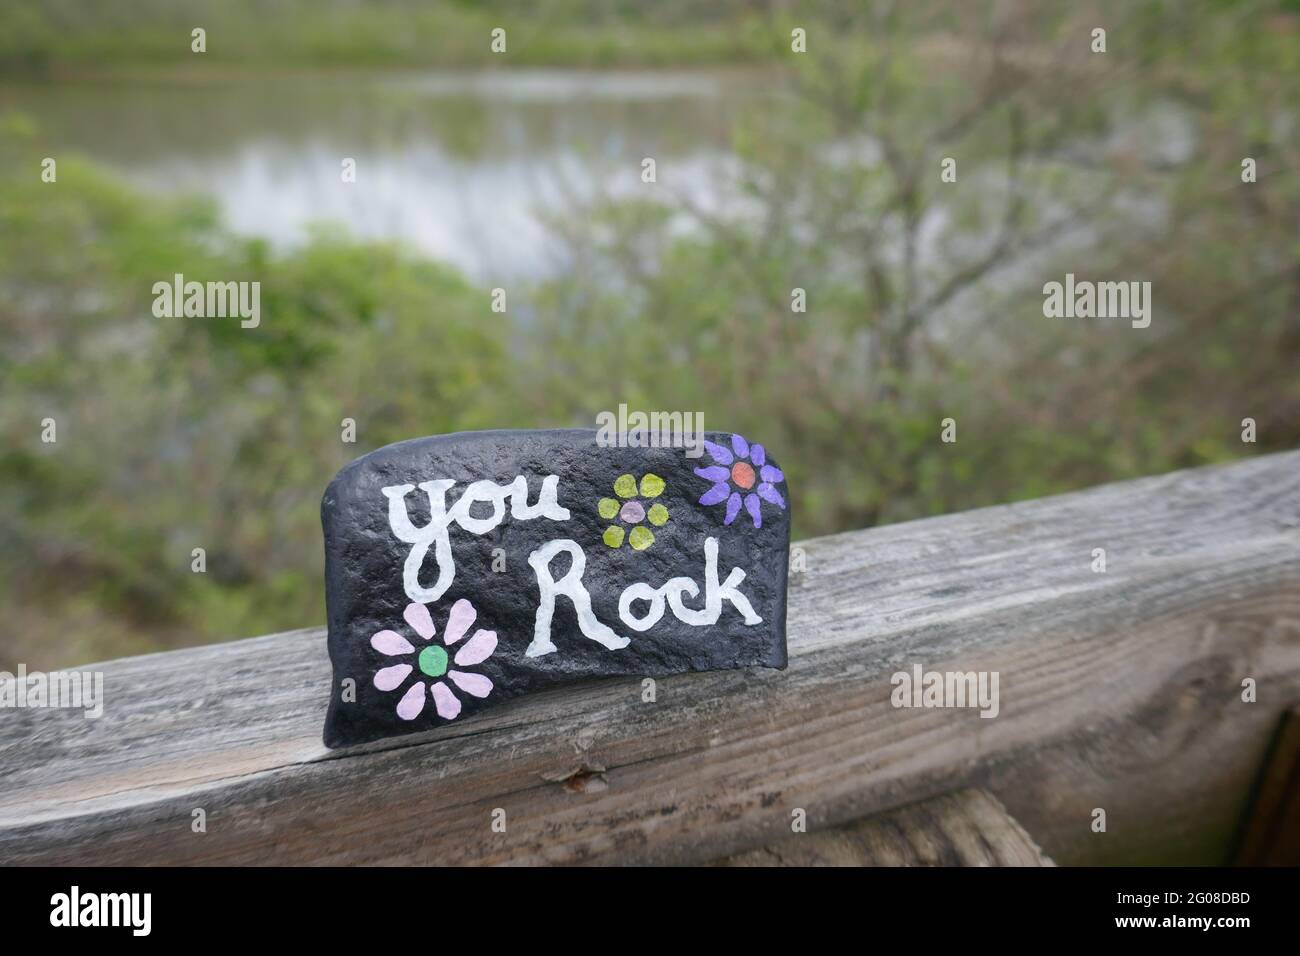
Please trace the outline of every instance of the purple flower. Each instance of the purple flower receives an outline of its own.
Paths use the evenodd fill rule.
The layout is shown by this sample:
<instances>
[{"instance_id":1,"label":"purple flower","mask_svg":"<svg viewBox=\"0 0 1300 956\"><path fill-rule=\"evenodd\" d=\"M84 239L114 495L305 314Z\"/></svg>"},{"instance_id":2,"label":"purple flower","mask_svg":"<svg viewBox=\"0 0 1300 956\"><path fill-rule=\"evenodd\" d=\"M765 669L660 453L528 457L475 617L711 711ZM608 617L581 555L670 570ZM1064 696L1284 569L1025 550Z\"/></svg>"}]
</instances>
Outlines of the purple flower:
<instances>
[{"instance_id":1,"label":"purple flower","mask_svg":"<svg viewBox=\"0 0 1300 956\"><path fill-rule=\"evenodd\" d=\"M724 524L731 525L743 506L752 519L755 529L762 526L760 498L784 510L785 500L775 487L776 483L784 481L784 474L776 467L767 463L765 449L761 444L751 444L739 434L731 436L731 449L708 441L704 442L705 449L716 464L694 470L698 476L712 482L712 486L699 499L700 505L711 505L726 501Z\"/></svg>"}]
</instances>

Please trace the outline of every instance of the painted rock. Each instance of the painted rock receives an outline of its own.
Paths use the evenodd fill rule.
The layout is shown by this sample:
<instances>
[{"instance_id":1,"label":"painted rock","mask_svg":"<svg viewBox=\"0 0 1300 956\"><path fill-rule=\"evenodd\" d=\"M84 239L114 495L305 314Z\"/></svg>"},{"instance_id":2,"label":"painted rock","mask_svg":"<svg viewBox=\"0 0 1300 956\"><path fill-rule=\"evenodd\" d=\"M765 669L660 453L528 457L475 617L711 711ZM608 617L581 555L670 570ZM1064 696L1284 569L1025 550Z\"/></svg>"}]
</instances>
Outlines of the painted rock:
<instances>
[{"instance_id":1,"label":"painted rock","mask_svg":"<svg viewBox=\"0 0 1300 956\"><path fill-rule=\"evenodd\" d=\"M434 728L529 692L590 677L618 675L657 676L689 671L786 665L785 623L790 511L784 475L764 447L733 434L709 433L687 447L620 447L598 442L595 430L474 432L417 439L384 447L349 464L333 479L323 498L329 650L334 678L324 732L326 746L337 747Z\"/></svg>"}]
</instances>

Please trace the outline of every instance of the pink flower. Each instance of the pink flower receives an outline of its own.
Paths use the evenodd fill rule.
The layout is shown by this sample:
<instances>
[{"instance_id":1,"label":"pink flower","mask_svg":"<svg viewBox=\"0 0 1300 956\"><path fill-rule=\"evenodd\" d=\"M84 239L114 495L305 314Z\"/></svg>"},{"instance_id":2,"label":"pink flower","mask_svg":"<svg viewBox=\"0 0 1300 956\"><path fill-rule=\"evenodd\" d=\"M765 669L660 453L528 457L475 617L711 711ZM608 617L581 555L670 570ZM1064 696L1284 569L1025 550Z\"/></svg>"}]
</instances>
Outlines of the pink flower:
<instances>
[{"instance_id":1,"label":"pink flower","mask_svg":"<svg viewBox=\"0 0 1300 956\"><path fill-rule=\"evenodd\" d=\"M426 700L426 678L433 680L428 689L439 716L447 720L455 719L461 711L461 702L443 677L465 694L483 699L494 689L491 680L483 675L451 668L449 664L464 667L480 664L495 651L497 643L495 632L478 629L450 660L448 649L462 640L477 617L472 602L462 598L451 607L445 627L444 644L429 643L419 649L394 630L382 630L372 636L370 642L374 649L391 658L414 656L413 662L393 663L378 670L373 677L374 687L385 692L400 689L413 673L417 679L407 687L396 707L397 717L407 721L413 720L422 713ZM422 640L430 642L437 633L429 609L425 604L411 603L404 610L404 620Z\"/></svg>"}]
</instances>

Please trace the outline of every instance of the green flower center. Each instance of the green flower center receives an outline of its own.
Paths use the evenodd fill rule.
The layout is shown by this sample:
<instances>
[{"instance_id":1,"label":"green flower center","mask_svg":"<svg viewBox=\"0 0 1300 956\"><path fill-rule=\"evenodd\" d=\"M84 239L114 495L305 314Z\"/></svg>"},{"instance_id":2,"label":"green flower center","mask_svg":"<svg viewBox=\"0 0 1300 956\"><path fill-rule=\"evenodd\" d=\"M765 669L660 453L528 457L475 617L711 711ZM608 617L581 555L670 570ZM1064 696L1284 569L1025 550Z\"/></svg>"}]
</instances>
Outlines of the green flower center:
<instances>
[{"instance_id":1,"label":"green flower center","mask_svg":"<svg viewBox=\"0 0 1300 956\"><path fill-rule=\"evenodd\" d=\"M418 664L421 671L431 677L441 677L447 672L448 656L446 651L442 646L430 645L421 651L418 658Z\"/></svg>"}]
</instances>

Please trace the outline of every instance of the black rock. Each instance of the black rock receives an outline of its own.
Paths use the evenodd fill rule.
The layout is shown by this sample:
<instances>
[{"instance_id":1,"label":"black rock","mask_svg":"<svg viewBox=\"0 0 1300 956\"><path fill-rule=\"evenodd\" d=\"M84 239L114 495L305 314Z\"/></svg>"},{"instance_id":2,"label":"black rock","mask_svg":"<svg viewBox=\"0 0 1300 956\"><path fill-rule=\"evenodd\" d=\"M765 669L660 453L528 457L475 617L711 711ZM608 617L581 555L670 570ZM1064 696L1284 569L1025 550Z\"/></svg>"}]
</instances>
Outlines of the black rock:
<instances>
[{"instance_id":1,"label":"black rock","mask_svg":"<svg viewBox=\"0 0 1300 956\"><path fill-rule=\"evenodd\" d=\"M431 437L388 445L349 464L332 481L323 498L329 652L335 673L323 739L330 748L424 730L534 690L591 676L672 674L685 671L786 665L785 622L790 512L784 477L763 447L731 434L709 433L699 458L680 447L601 447L594 430L480 432Z\"/></svg>"}]
</instances>

